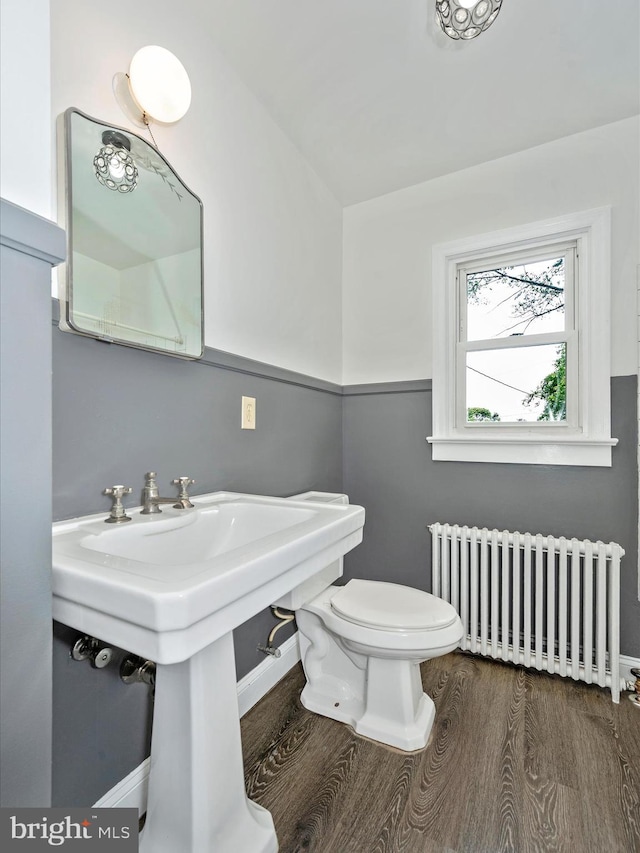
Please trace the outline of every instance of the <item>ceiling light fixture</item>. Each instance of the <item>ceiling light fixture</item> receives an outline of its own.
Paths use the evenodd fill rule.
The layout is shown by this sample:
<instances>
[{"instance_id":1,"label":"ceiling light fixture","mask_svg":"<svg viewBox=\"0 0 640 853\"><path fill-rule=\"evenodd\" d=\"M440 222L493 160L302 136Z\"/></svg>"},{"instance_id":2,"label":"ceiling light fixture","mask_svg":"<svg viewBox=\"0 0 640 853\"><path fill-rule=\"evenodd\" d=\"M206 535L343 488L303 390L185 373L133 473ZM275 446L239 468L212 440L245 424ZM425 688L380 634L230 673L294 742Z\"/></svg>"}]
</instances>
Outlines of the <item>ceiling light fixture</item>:
<instances>
[{"instance_id":1,"label":"ceiling light fixture","mask_svg":"<svg viewBox=\"0 0 640 853\"><path fill-rule=\"evenodd\" d=\"M130 154L131 144L128 138L124 134L111 130L102 132L102 146L94 158L93 162L96 178L102 185L113 191L121 193L130 193L136 188L138 179L138 171Z\"/></svg>"},{"instance_id":2,"label":"ceiling light fixture","mask_svg":"<svg viewBox=\"0 0 640 853\"><path fill-rule=\"evenodd\" d=\"M476 37L490 26L496 18L502 6L502 0L436 0L436 15L442 29L452 40L469 40Z\"/></svg>"}]
</instances>

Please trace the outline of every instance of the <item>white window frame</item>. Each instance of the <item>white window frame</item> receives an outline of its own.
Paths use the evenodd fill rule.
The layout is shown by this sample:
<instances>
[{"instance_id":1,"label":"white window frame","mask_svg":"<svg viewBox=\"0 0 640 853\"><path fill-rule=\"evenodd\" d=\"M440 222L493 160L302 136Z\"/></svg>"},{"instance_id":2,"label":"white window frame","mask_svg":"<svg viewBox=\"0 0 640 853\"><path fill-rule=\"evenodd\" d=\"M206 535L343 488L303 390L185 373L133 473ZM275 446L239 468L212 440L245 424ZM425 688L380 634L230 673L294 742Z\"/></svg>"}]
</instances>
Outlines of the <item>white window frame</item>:
<instances>
[{"instance_id":1,"label":"white window frame","mask_svg":"<svg viewBox=\"0 0 640 853\"><path fill-rule=\"evenodd\" d=\"M432 253L433 366L433 434L428 437L435 461L462 461L564 465L611 466L611 449L618 441L611 437L610 414L610 250L611 208L603 207L434 246ZM492 256L542 250L554 245L564 246L568 243L576 244L574 326L571 332L574 365L568 374L568 417L566 422L504 423L469 423L461 417L461 396L464 391L464 360L467 348L460 345L460 299L458 272L464 265L479 263Z\"/></svg>"}]
</instances>

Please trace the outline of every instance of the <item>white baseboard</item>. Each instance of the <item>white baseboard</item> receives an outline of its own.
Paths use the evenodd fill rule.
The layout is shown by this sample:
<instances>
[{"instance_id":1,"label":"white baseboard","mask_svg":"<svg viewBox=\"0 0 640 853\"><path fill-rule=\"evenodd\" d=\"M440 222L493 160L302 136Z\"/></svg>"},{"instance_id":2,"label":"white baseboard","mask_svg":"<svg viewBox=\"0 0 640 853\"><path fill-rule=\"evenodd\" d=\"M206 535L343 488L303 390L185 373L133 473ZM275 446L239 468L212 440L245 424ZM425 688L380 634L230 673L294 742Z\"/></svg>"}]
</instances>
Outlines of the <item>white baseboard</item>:
<instances>
[{"instance_id":1,"label":"white baseboard","mask_svg":"<svg viewBox=\"0 0 640 853\"><path fill-rule=\"evenodd\" d=\"M280 646L281 657L269 656L240 680L237 684L239 713L241 717L245 714L283 678L286 673L301 659L297 632ZM94 804L94 808L137 808L141 815L146 811L147 794L150 759L147 758L137 767Z\"/></svg>"},{"instance_id":2,"label":"white baseboard","mask_svg":"<svg viewBox=\"0 0 640 853\"><path fill-rule=\"evenodd\" d=\"M146 810L150 757L145 760L94 804L94 808L137 808L141 816Z\"/></svg>"}]
</instances>

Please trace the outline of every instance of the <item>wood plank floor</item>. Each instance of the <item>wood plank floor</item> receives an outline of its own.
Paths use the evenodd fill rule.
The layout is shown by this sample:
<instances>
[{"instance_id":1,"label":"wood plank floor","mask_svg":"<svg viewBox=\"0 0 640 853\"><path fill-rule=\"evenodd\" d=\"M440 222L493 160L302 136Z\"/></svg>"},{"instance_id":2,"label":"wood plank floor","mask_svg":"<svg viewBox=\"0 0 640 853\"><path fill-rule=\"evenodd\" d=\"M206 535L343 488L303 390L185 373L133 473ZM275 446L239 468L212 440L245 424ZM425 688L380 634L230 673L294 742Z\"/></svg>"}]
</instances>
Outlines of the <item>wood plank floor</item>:
<instances>
[{"instance_id":1,"label":"wood plank floor","mask_svg":"<svg viewBox=\"0 0 640 853\"><path fill-rule=\"evenodd\" d=\"M422 665L423 685L436 704L436 719L429 745L423 750L408 755L356 736L349 727L306 711L298 700L304 681L299 664L241 720L248 796L272 811L282 853L507 853L556 853L640 853L640 711L624 697L615 706L606 690L457 652Z\"/></svg>"}]
</instances>

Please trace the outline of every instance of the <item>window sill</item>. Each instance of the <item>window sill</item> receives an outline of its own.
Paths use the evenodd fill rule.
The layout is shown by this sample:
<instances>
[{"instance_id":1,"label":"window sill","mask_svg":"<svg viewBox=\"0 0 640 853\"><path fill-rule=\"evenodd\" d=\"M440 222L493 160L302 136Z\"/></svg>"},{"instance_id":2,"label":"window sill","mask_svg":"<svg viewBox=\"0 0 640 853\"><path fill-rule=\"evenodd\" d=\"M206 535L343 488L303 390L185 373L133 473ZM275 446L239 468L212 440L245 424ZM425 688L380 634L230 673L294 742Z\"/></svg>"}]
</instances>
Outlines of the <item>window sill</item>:
<instances>
[{"instance_id":1,"label":"window sill","mask_svg":"<svg viewBox=\"0 0 640 853\"><path fill-rule=\"evenodd\" d=\"M433 461L450 461L583 466L611 467L611 448L617 444L618 439L612 438L592 440L583 438L517 437L443 437L430 436L426 439L432 446Z\"/></svg>"}]
</instances>

